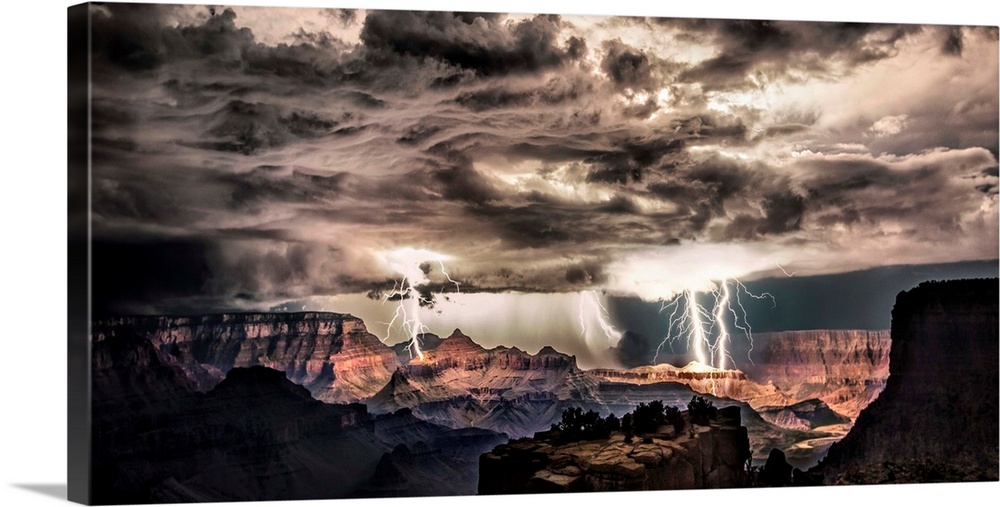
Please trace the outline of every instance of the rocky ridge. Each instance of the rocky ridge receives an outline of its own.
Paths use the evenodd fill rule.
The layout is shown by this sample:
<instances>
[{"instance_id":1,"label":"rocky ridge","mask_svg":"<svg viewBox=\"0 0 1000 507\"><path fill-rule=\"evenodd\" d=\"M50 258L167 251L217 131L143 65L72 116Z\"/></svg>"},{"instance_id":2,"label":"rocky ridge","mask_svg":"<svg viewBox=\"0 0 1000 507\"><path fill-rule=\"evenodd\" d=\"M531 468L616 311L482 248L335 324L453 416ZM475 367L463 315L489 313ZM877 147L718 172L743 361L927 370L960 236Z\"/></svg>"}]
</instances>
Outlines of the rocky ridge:
<instances>
[{"instance_id":1,"label":"rocky ridge","mask_svg":"<svg viewBox=\"0 0 1000 507\"><path fill-rule=\"evenodd\" d=\"M499 446L480 458L479 494L499 494L711 488L742 487L748 485L746 462L750 455L747 428L740 425L740 411L737 406L719 410L719 418L706 426L694 425L686 418L688 428L677 434L672 427L662 427L654 434L627 443L624 434L614 432L609 439L566 443L560 442L558 432L544 432L531 439L523 439Z\"/></svg>"},{"instance_id":2,"label":"rocky ridge","mask_svg":"<svg viewBox=\"0 0 1000 507\"><path fill-rule=\"evenodd\" d=\"M221 380L231 368L261 365L284 371L292 382L305 386L318 399L333 403L355 402L368 397L382 387L399 365L396 355L375 336L368 332L362 320L347 314L312 312L298 313L262 313L220 314L186 317L143 316L109 319L93 324L92 337L95 344L123 329L142 335L163 353L164 359L176 364L202 390L206 390Z\"/></svg>"},{"instance_id":3,"label":"rocky ridge","mask_svg":"<svg viewBox=\"0 0 1000 507\"><path fill-rule=\"evenodd\" d=\"M517 438L548 429L568 407L582 406L604 413L625 413L640 401L656 399L683 407L695 392L748 403L753 408L791 405L802 395L817 391L811 388L796 392L794 385L785 390L771 382L759 382L737 370L716 370L693 364L680 368L664 364L624 370L580 370L573 358L546 346L533 355L514 347L484 348L458 329L446 338L423 334L423 358L412 358L404 343L389 348L367 330L361 320L347 314L306 312L271 314L229 314L183 317L124 317L95 323L93 337L97 344L120 333L133 333L147 338L161 359L179 371L197 390L206 391L220 381L230 369L260 365L284 372L292 382L305 386L315 398L331 403L365 403L373 415L409 409L421 419L453 428L482 427ZM831 435L809 434L796 418L778 417L765 420L747 412L746 418L754 428L752 440L756 453L767 452L770 446L787 446L802 439L825 438ZM798 350L794 371L778 371L779 380L793 379L794 374L825 389L829 362L802 352L823 333L789 334L798 345L775 350ZM866 355L842 353L847 357L863 359ZM844 387L834 382L831 392Z\"/></svg>"},{"instance_id":4,"label":"rocky ridge","mask_svg":"<svg viewBox=\"0 0 1000 507\"><path fill-rule=\"evenodd\" d=\"M682 368L665 363L654 365L637 367L626 370L602 369L589 370L588 373L609 381L639 385L667 382L685 385L695 392L746 402L755 408L763 406L783 405L793 403L792 399L772 384L762 384L749 379L742 371L731 369L718 369L692 362Z\"/></svg>"},{"instance_id":5,"label":"rocky ridge","mask_svg":"<svg viewBox=\"0 0 1000 507\"><path fill-rule=\"evenodd\" d=\"M507 440L505 436L483 429L458 430L424 421L405 412L372 416L362 404L327 404L315 399L306 388L290 381L285 373L263 366L233 367L217 385L201 393L180 367L168 360L145 338L120 327L93 344L93 410L92 503L131 503L338 498L356 496L406 496L474 493L478 477L475 464L480 454ZM405 476L393 474L396 466L409 468Z\"/></svg>"}]
</instances>

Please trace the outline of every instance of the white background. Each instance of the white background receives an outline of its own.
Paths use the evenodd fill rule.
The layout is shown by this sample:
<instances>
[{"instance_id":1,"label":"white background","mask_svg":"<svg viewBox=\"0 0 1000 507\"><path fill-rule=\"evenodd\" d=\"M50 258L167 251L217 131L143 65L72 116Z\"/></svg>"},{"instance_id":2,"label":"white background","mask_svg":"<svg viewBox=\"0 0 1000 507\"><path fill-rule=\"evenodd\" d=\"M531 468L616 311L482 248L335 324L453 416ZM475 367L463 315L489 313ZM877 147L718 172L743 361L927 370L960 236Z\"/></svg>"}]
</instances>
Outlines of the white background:
<instances>
[{"instance_id":1,"label":"white background","mask_svg":"<svg viewBox=\"0 0 1000 507\"><path fill-rule=\"evenodd\" d=\"M0 17L0 87L0 146L4 155L0 163L0 340L0 506L58 505L65 502L66 462L66 12L69 3L45 0L7 3ZM396 0L244 0L242 4L329 7L376 7L383 8L591 14L626 14L695 17L785 19L998 25L998 10L982 11L989 2L947 0L890 9L886 2L833 0L822 4L707 0L682 4L620 0L613 2L554 0L415 0L408 2ZM993 504L1000 495L1000 482L952 485L876 486L680 492L627 493L508 497L338 501L338 505L457 506L473 501L482 506L493 507L515 502L533 506L574 503L587 505L644 504L803 505L946 504L971 502ZM330 503L316 501L282 505L317 505ZM216 505L275 505L258 503ZM963 438L959 435L941 435L946 438Z\"/></svg>"}]
</instances>

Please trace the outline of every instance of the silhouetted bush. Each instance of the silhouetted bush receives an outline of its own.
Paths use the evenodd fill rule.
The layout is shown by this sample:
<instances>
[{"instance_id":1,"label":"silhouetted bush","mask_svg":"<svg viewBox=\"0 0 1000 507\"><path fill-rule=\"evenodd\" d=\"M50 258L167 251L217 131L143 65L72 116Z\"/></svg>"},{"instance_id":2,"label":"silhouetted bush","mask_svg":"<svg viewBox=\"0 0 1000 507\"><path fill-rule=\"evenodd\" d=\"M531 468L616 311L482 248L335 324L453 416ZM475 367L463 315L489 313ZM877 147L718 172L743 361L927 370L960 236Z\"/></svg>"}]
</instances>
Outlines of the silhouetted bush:
<instances>
[{"instance_id":1,"label":"silhouetted bush","mask_svg":"<svg viewBox=\"0 0 1000 507\"><path fill-rule=\"evenodd\" d=\"M585 414L580 407L568 408L563 412L561 422L552 427L560 432L560 440L567 442L586 440L607 439L613 431L617 431L621 425L620 420L612 413L606 418L601 418L599 414L589 409Z\"/></svg>"},{"instance_id":2,"label":"silhouetted bush","mask_svg":"<svg viewBox=\"0 0 1000 507\"><path fill-rule=\"evenodd\" d=\"M702 425L708 425L709 421L716 419L717 414L717 410L710 401L701 396L694 396L688 405L688 412L692 423Z\"/></svg>"},{"instance_id":3,"label":"silhouetted bush","mask_svg":"<svg viewBox=\"0 0 1000 507\"><path fill-rule=\"evenodd\" d=\"M612 413L605 418L605 423L607 428L609 432L619 431L621 428L621 421Z\"/></svg>"},{"instance_id":4,"label":"silhouetted bush","mask_svg":"<svg viewBox=\"0 0 1000 507\"><path fill-rule=\"evenodd\" d=\"M666 423L674 427L675 434L679 434L684 428L686 423L681 412L677 407L671 406L666 406L664 412Z\"/></svg>"},{"instance_id":5,"label":"silhouetted bush","mask_svg":"<svg viewBox=\"0 0 1000 507\"><path fill-rule=\"evenodd\" d=\"M644 403L640 403L633 412L632 426L635 433L640 434L652 433L656 431L659 426L666 423L664 412L664 406L661 400L655 400L648 404Z\"/></svg>"}]
</instances>

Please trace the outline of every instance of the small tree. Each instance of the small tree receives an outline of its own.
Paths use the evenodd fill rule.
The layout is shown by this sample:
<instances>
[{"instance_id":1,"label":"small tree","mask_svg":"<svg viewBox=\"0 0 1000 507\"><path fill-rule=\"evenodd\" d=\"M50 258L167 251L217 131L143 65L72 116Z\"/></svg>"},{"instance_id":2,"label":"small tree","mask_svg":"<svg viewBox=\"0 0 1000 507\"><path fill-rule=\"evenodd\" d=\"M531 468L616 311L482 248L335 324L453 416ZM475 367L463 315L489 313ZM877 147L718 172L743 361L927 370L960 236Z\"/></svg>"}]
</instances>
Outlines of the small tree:
<instances>
[{"instance_id":1,"label":"small tree","mask_svg":"<svg viewBox=\"0 0 1000 507\"><path fill-rule=\"evenodd\" d=\"M655 432L659 426L665 423L664 406L661 400L655 400L648 404L644 403L640 403L633 412L633 419L632 423L633 429L636 434L643 434Z\"/></svg>"},{"instance_id":2,"label":"small tree","mask_svg":"<svg viewBox=\"0 0 1000 507\"><path fill-rule=\"evenodd\" d=\"M621 428L625 436L625 443L631 443L633 439L633 418L632 413L626 413L621 420Z\"/></svg>"},{"instance_id":3,"label":"small tree","mask_svg":"<svg viewBox=\"0 0 1000 507\"><path fill-rule=\"evenodd\" d=\"M679 435L684 428L686 424L681 412L677 407L671 406L667 406L665 409L665 415L666 423L674 427L675 433Z\"/></svg>"},{"instance_id":4,"label":"small tree","mask_svg":"<svg viewBox=\"0 0 1000 507\"><path fill-rule=\"evenodd\" d=\"M688 410L692 423L702 425L708 425L709 420L714 420L717 415L717 409L713 406L712 402L701 396L694 396L688 405Z\"/></svg>"},{"instance_id":5,"label":"small tree","mask_svg":"<svg viewBox=\"0 0 1000 507\"><path fill-rule=\"evenodd\" d=\"M621 427L621 421L612 413L605 418L605 425L608 432L620 431Z\"/></svg>"},{"instance_id":6,"label":"small tree","mask_svg":"<svg viewBox=\"0 0 1000 507\"><path fill-rule=\"evenodd\" d=\"M583 440L591 440L608 438L611 432L617 430L620 426L620 422L617 417L612 414L605 418L601 418L597 412L589 409L585 414L579 406L564 410L560 424L553 425L553 429L560 430L560 440L568 442Z\"/></svg>"}]
</instances>

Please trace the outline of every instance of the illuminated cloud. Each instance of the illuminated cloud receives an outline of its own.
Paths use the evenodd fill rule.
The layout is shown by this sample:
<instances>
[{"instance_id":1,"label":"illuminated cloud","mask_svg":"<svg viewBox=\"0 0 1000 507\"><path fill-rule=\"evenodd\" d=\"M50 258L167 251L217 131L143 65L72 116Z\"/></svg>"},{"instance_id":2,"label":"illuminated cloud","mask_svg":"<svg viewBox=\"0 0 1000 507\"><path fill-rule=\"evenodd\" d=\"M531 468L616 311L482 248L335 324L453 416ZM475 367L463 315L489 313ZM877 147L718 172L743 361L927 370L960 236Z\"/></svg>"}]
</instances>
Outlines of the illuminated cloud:
<instances>
[{"instance_id":1,"label":"illuminated cloud","mask_svg":"<svg viewBox=\"0 0 1000 507\"><path fill-rule=\"evenodd\" d=\"M266 308L282 301L383 293L403 276L447 286L440 273L420 271L420 263L443 261L465 297L512 293L569 298L555 306L572 313L558 330L579 340L579 293L586 291L656 300L686 289L712 287L720 278L782 276L778 264L801 277L897 264L922 264L997 258L997 33L995 28L484 14L332 10L106 4L94 8L93 166L96 305L101 312L161 312L224 308ZM425 322L452 304L439 297Z\"/></svg>"},{"instance_id":2,"label":"illuminated cloud","mask_svg":"<svg viewBox=\"0 0 1000 507\"><path fill-rule=\"evenodd\" d=\"M894 135L899 133L907 126L908 115L903 114L894 116L886 116L873 123L867 132L871 135L882 137L883 136Z\"/></svg>"}]
</instances>

